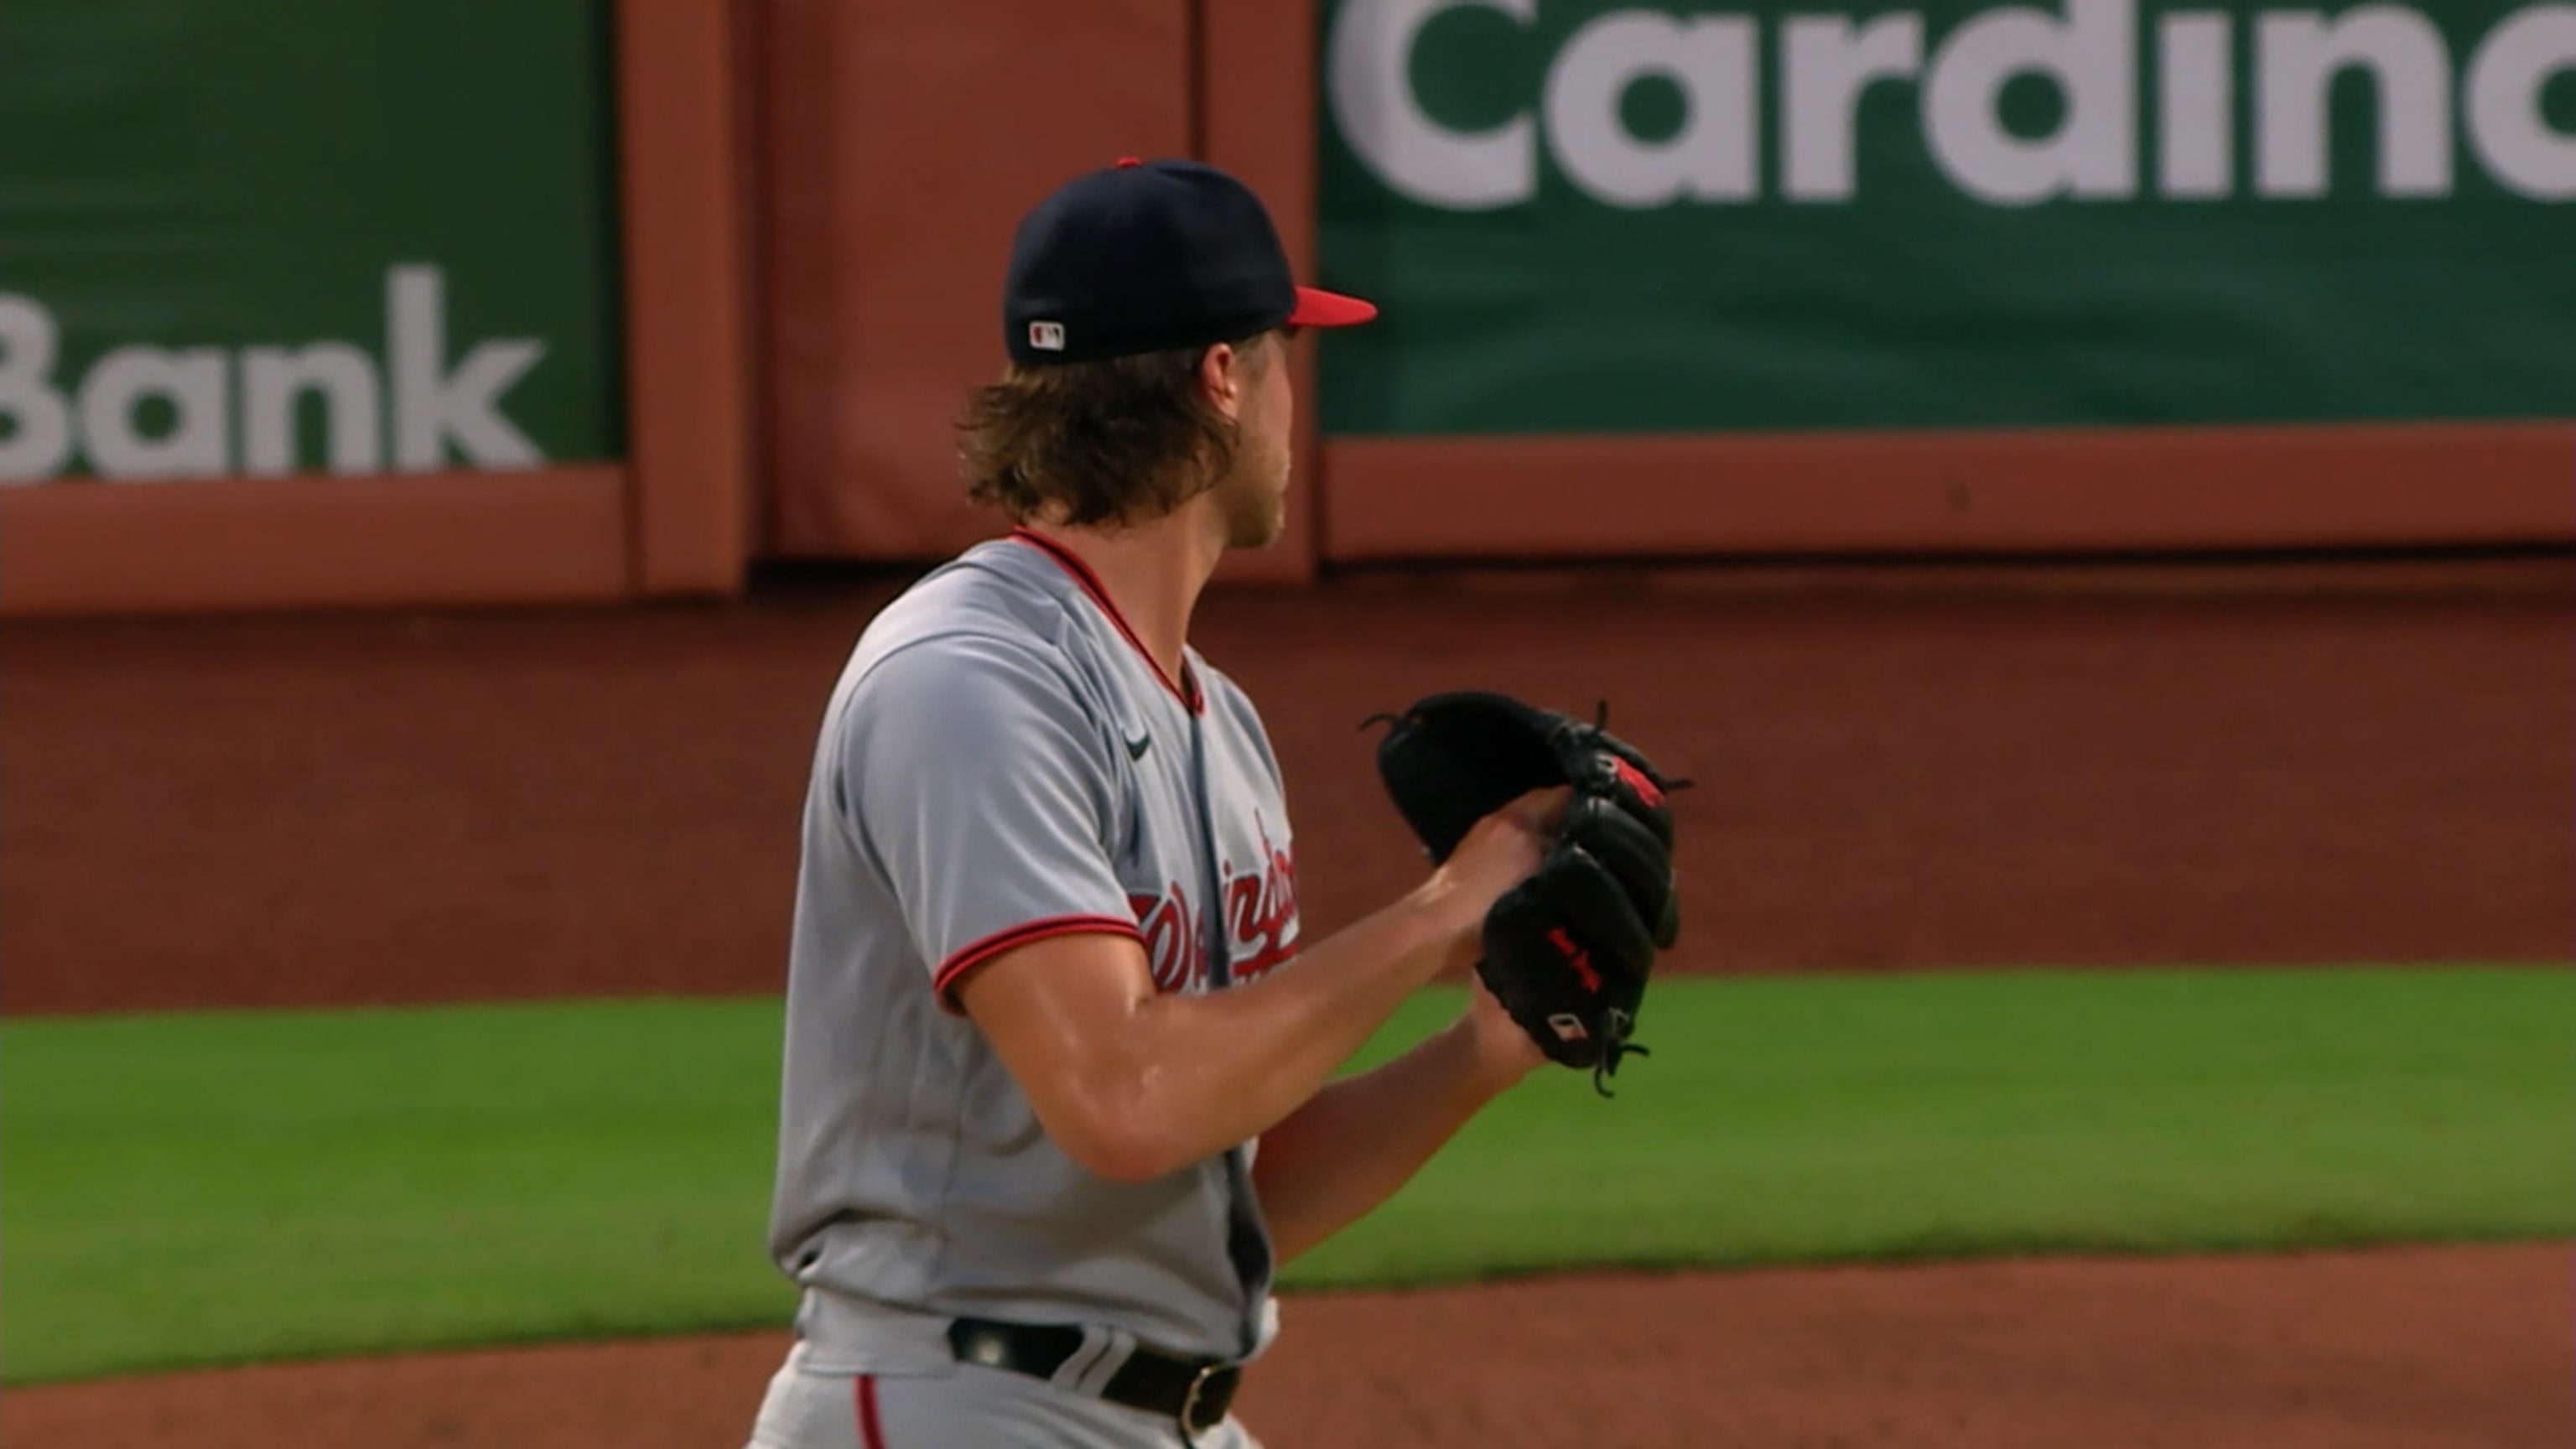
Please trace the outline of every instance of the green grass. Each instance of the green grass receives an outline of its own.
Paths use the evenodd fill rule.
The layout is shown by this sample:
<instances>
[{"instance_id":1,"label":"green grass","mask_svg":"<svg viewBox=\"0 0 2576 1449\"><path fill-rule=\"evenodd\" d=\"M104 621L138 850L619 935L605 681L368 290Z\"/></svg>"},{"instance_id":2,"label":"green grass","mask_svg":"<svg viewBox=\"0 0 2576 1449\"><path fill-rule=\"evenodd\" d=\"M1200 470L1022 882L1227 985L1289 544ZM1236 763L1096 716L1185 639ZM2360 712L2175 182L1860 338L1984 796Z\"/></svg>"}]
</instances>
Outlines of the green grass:
<instances>
[{"instance_id":1,"label":"green grass","mask_svg":"<svg viewBox=\"0 0 2576 1449\"><path fill-rule=\"evenodd\" d=\"M2464 971L2029 973L1739 980L1650 998L1640 1036L1657 1054L1623 1067L1609 1103L1567 1073L1478 1120L1377 1216L1298 1263L1307 1284L1385 1284L1547 1269L1577 1254L1602 1265L1704 1266L2062 1251L2159 1253L2562 1236L2576 1231L2576 973Z\"/></svg>"},{"instance_id":2,"label":"green grass","mask_svg":"<svg viewBox=\"0 0 2576 1449\"><path fill-rule=\"evenodd\" d=\"M27 1022L0 1026L0 1242L5 1242L0 1381L19 1382L186 1364L777 1320L790 1301L760 1254L775 1119L776 1003L635 1003L500 1009L209 1014Z\"/></svg>"},{"instance_id":3,"label":"green grass","mask_svg":"<svg viewBox=\"0 0 2576 1449\"><path fill-rule=\"evenodd\" d=\"M1291 1287L1416 1283L1587 1264L1660 1266L2079 1250L2155 1252L2576 1234L2576 975L2559 970L2450 971L2031 973L1665 982L1650 1001L1642 1035L1656 1053L1624 1068L1610 1102L1574 1073L1549 1073L1495 1106L1382 1212L1294 1266ZM0 1025L1 1380L18 1383L213 1362L543 1338L782 1324L791 1300L761 1251L774 1129L778 1003L754 1001L34 1020ZM1412 1040L1456 1007L1452 991L1412 1005L1370 1053Z\"/></svg>"}]
</instances>

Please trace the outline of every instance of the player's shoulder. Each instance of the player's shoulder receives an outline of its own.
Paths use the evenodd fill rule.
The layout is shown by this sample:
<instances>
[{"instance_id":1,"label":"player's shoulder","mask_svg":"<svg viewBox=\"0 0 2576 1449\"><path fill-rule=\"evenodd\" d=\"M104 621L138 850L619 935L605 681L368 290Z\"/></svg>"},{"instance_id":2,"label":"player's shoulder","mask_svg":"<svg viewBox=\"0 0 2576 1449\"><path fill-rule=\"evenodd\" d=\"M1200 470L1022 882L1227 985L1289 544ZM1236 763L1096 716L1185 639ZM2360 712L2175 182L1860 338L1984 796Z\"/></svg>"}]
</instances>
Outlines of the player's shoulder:
<instances>
[{"instance_id":1,"label":"player's shoulder","mask_svg":"<svg viewBox=\"0 0 2576 1449\"><path fill-rule=\"evenodd\" d=\"M923 575L877 613L861 636L860 648L898 649L931 637L987 634L1051 636L1062 607L1043 586L1042 578L1024 567L1020 549L999 540L978 544Z\"/></svg>"},{"instance_id":2,"label":"player's shoulder","mask_svg":"<svg viewBox=\"0 0 2576 1449\"><path fill-rule=\"evenodd\" d=\"M1075 655L1062 604L1043 575L1025 567L1024 549L996 541L977 546L924 575L879 612L862 632L844 671L841 694L918 696L923 693L978 693L1000 688L1081 694L1088 674Z\"/></svg>"},{"instance_id":3,"label":"player's shoulder","mask_svg":"<svg viewBox=\"0 0 2576 1449\"><path fill-rule=\"evenodd\" d=\"M1044 580L1019 565L1018 549L997 541L978 544L923 575L882 608L863 630L854 651L854 661L861 664L941 641L989 640L1004 644L1054 645L1061 636L1062 607L1043 586Z\"/></svg>"}]
</instances>

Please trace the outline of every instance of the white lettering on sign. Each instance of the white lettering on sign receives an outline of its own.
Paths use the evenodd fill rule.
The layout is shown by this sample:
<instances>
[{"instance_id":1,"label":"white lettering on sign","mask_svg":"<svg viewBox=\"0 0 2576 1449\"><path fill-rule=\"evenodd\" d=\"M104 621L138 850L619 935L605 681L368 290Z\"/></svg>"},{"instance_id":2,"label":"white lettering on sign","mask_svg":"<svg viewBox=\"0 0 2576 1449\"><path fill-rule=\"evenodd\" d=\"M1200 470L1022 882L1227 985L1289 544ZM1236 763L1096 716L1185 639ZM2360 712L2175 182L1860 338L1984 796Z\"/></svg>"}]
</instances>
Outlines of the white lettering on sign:
<instances>
[{"instance_id":1,"label":"white lettering on sign","mask_svg":"<svg viewBox=\"0 0 2576 1449\"><path fill-rule=\"evenodd\" d=\"M2514 14L2489 33L2468 68L2466 109L2470 140L2483 165L2501 184L2526 196L2545 201L2576 200L2576 134L2551 130L2542 112L2543 89L2555 75L2576 71L2576 5L2537 6Z\"/></svg>"},{"instance_id":2,"label":"white lettering on sign","mask_svg":"<svg viewBox=\"0 0 2576 1449\"><path fill-rule=\"evenodd\" d=\"M2257 28L2257 186L2264 196L2289 198L2325 196L2328 191L2327 88L2338 73L2355 70L2372 78L2377 116L2380 191L2391 196L2442 196L2452 191L2451 71L2443 38L2427 18L2397 5L2370 5L2350 10L2330 21L2316 13L2274 13L2261 16Z\"/></svg>"},{"instance_id":3,"label":"white lettering on sign","mask_svg":"<svg viewBox=\"0 0 2576 1449\"><path fill-rule=\"evenodd\" d=\"M1933 157L1954 182L1974 197L1999 205L2026 204L2064 195L2111 200L2135 195L2137 158L2133 0L2068 0L2064 18L2029 8L1989 11L1954 30L1931 59L1924 88L1923 113ZM2049 138L2027 141L2006 130L1998 109L2005 84L2024 74L2050 76L2066 100L2063 119Z\"/></svg>"},{"instance_id":4,"label":"white lettering on sign","mask_svg":"<svg viewBox=\"0 0 2576 1449\"><path fill-rule=\"evenodd\" d=\"M2161 70L2158 101L2159 185L2163 195L2184 201L2227 197L2234 185L2232 35L2230 16L2220 12L2187 12L2166 15L2161 22Z\"/></svg>"},{"instance_id":5,"label":"white lettering on sign","mask_svg":"<svg viewBox=\"0 0 2576 1449\"><path fill-rule=\"evenodd\" d=\"M1537 0L1361 0L1343 6L1329 35L1326 71L1327 102L1343 135L1367 165L1393 189L1425 204L1462 212L1524 203L1536 193L1535 125L1526 113L1483 133L1462 132L1441 126L1423 111L1410 83L1415 38L1432 17L1462 4L1495 10L1525 23L1535 18Z\"/></svg>"},{"instance_id":6,"label":"white lettering on sign","mask_svg":"<svg viewBox=\"0 0 2576 1449\"><path fill-rule=\"evenodd\" d=\"M1845 201L1855 195L1857 159L1856 118L1863 94L1873 83L1912 80L1921 66L1924 27L1919 15L1900 13L1881 16L1862 28L1843 17L1794 17L1788 21L1784 39L1787 190L1790 198L1803 201Z\"/></svg>"},{"instance_id":7,"label":"white lettering on sign","mask_svg":"<svg viewBox=\"0 0 2576 1449\"><path fill-rule=\"evenodd\" d=\"M2147 187L2145 158L2152 140L2157 196L2200 202L2239 195L2238 138L2250 137L2253 197L2292 202L2360 184L2392 200L2453 195L2461 143L2497 185L2535 200L2576 198L2576 134L2554 128L2542 104L2548 85L2576 67L2576 3L2530 4L2503 15L2462 58L2419 6L2377 2L2339 10L2277 8L2243 16L2208 7L2149 13L2150 0L2074 0L1986 8L1965 16L1932 46L1921 11L1783 16L1768 46L1759 17L1642 6L1605 11L1582 23L1545 61L1523 106L1482 129L1459 129L1429 115L1413 84L1429 23L1449 10L1486 10L1526 31L1538 25L1541 0L1344 0L1326 41L1326 109L1352 151L1387 187L1423 205L1470 212L1526 204L1538 196L1542 151L1577 191L1608 206L1634 209L1761 200L1765 141L1780 157L1776 194L1798 202L1847 203L1861 196L1858 113L1877 87L1908 89L1927 154L1962 193L1995 206L2137 198ZM2368 87L2375 158L2370 177L2333 177L2330 96L2347 76ZM1678 86L1687 108L1681 129L1663 140L1636 136L1622 113L1628 90L1651 77ZM2063 102L2046 135L2016 135L2000 114L2004 89L2025 76L2047 81ZM2234 82L2239 46L2251 67L2245 95ZM2151 99L2141 81L2152 50L2157 80Z\"/></svg>"},{"instance_id":8,"label":"white lettering on sign","mask_svg":"<svg viewBox=\"0 0 2576 1449\"><path fill-rule=\"evenodd\" d=\"M1625 207L1650 207L1679 198L1712 201L1751 199L1759 194L1757 33L1752 21L1731 17L1679 21L1646 12L1623 12L1581 30L1548 75L1544 106L1558 158L1570 176L1591 194ZM1646 75L1663 75L1680 85L1688 101L1688 120L1668 141L1648 142L1634 136L1620 118L1620 104L1630 84Z\"/></svg>"},{"instance_id":9,"label":"white lettering on sign","mask_svg":"<svg viewBox=\"0 0 2576 1449\"><path fill-rule=\"evenodd\" d=\"M69 405L51 383L59 334L50 313L29 299L0 293L0 425L0 480L15 481L49 477L63 469L74 448Z\"/></svg>"},{"instance_id":10,"label":"white lettering on sign","mask_svg":"<svg viewBox=\"0 0 2576 1449\"><path fill-rule=\"evenodd\" d=\"M325 339L294 346L172 348L140 341L104 352L68 389L57 381L61 333L53 313L35 298L0 292L0 482L25 483L54 477L83 462L103 480L144 480L311 471L363 475L391 465L401 471L535 466L545 456L502 410L506 393L544 357L544 343L531 339L485 339L448 358L444 272L433 265L390 267L384 289L388 367L355 343ZM298 456L298 410L309 400L320 409L324 445L317 459Z\"/></svg>"}]
</instances>

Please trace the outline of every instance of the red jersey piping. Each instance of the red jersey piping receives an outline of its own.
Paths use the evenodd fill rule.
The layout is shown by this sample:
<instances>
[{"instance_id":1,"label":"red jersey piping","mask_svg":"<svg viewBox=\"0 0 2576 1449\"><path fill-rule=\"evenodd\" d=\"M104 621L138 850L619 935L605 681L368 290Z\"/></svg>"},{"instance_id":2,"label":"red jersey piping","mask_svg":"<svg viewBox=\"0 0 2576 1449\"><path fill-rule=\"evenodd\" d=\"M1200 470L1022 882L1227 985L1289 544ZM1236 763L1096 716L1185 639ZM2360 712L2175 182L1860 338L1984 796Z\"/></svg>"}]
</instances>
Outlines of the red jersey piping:
<instances>
[{"instance_id":1,"label":"red jersey piping","mask_svg":"<svg viewBox=\"0 0 2576 1449\"><path fill-rule=\"evenodd\" d=\"M1143 644L1088 563L1061 544L1023 526L1012 529L1011 538L1040 549L1066 571L1089 596L1153 672L1162 685L1195 714L1203 712L1204 701L1192 676L1187 689L1173 680Z\"/></svg>"}]
</instances>

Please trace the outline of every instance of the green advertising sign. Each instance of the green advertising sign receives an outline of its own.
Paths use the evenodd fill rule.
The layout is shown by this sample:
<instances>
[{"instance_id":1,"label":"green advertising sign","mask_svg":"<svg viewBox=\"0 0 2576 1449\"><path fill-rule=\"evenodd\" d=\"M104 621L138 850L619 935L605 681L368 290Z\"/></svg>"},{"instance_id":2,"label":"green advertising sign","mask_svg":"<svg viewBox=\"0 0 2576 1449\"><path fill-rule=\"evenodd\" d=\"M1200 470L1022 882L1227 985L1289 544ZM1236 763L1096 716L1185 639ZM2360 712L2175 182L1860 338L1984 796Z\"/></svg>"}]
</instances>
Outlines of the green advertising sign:
<instances>
[{"instance_id":1,"label":"green advertising sign","mask_svg":"<svg viewBox=\"0 0 2576 1449\"><path fill-rule=\"evenodd\" d=\"M2220 0L1919 0L1912 5L1571 3L1567 0L1328 0L1322 12L1321 259L1326 280L1384 303L1382 322L1330 340L1322 406L1325 429L1341 435L2215 423L2560 417L2576 414L2576 4L2454 0L2299 8Z\"/></svg>"},{"instance_id":2,"label":"green advertising sign","mask_svg":"<svg viewBox=\"0 0 2576 1449\"><path fill-rule=\"evenodd\" d=\"M445 0L435 5L362 5L316 0L224 5L177 0L10 0L0 14L0 310L0 480L23 482L84 475L107 479L516 468L619 456L622 430L609 20L606 0Z\"/></svg>"}]
</instances>

